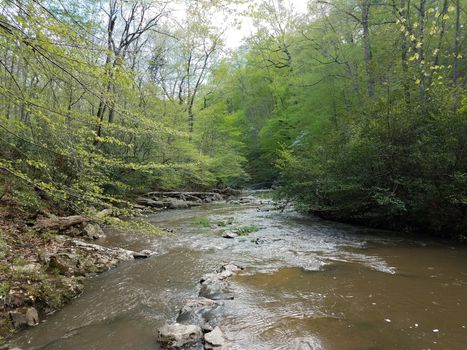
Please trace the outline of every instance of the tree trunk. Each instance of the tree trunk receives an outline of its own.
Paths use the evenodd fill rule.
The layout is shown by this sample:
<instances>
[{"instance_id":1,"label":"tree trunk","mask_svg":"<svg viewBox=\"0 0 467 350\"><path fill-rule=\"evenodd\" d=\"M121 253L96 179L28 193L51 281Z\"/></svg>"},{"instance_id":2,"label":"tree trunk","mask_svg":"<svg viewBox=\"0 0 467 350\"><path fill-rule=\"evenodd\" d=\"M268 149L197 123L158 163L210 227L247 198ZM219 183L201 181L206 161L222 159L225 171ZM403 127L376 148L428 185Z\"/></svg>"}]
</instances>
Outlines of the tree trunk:
<instances>
[{"instance_id":1,"label":"tree trunk","mask_svg":"<svg viewBox=\"0 0 467 350\"><path fill-rule=\"evenodd\" d=\"M457 85L459 73L459 57L458 59L460 48L460 29L461 31L460 24L460 0L456 0L456 19L455 30L454 49L453 72L453 86L455 90L454 95L454 103L452 108L453 112L457 110L459 103L459 95L457 91Z\"/></svg>"},{"instance_id":2,"label":"tree trunk","mask_svg":"<svg viewBox=\"0 0 467 350\"><path fill-rule=\"evenodd\" d=\"M425 38L425 12L426 0L420 0L419 7L419 23L420 27L419 36L419 41L417 47L418 58L419 72L420 72L419 77L419 86L421 105L422 113L425 114L426 112L426 97L425 74L424 40Z\"/></svg>"},{"instance_id":3,"label":"tree trunk","mask_svg":"<svg viewBox=\"0 0 467 350\"><path fill-rule=\"evenodd\" d=\"M369 33L369 21L370 1L366 0L361 3L362 9L362 17L361 22L363 30L363 38L364 56L365 68L367 76L367 85L368 95L371 99L375 94L375 83L371 66L372 56Z\"/></svg>"},{"instance_id":4,"label":"tree trunk","mask_svg":"<svg viewBox=\"0 0 467 350\"><path fill-rule=\"evenodd\" d=\"M403 83L404 99L407 107L411 106L410 105L410 88L408 76L409 76L408 71L408 48L406 35L404 30L401 34L401 59L403 75ZM400 0L401 13L401 17L408 22L405 0ZM405 22L404 25L408 25Z\"/></svg>"}]
</instances>

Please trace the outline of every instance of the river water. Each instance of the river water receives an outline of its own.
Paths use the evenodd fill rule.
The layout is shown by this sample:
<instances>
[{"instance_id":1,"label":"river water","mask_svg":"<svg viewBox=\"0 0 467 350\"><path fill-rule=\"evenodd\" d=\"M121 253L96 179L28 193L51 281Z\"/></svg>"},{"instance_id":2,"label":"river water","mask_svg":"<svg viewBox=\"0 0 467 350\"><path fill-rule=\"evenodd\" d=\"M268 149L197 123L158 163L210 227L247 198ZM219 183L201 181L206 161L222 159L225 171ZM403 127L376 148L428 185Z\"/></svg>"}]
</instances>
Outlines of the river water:
<instances>
[{"instance_id":1,"label":"river water","mask_svg":"<svg viewBox=\"0 0 467 350\"><path fill-rule=\"evenodd\" d=\"M232 262L245 267L244 271L229 280L235 299L225 302L221 327L230 343L229 349L258 350L288 349L295 350L323 349L336 350L431 349L467 349L467 248L413 238L398 234L335 223L301 215L292 210L273 210L269 201L251 197L251 202L245 204L219 203L188 210L169 211L149 216L148 220L162 227L174 229L174 233L159 237L110 231L102 244L137 250L149 249L158 253L152 258L125 263L117 268L87 280L84 294L37 326L19 334L11 343L24 349L108 350L131 349L158 349L155 339L156 328L166 321L174 321L184 301L197 296L199 288L198 281L203 274L213 271L224 263ZM234 239L221 238L220 230L254 225L259 231ZM206 227L207 220L227 226L218 228Z\"/></svg>"}]
</instances>

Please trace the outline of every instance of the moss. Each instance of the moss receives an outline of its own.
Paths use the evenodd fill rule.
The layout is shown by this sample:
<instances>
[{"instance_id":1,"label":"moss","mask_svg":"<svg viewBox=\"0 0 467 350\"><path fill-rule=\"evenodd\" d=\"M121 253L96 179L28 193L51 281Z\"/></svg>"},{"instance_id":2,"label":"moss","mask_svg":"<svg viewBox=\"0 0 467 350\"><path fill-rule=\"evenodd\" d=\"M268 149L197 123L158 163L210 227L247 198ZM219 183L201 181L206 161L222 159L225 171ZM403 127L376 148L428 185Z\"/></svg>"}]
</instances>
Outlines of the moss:
<instances>
[{"instance_id":1,"label":"moss","mask_svg":"<svg viewBox=\"0 0 467 350\"><path fill-rule=\"evenodd\" d=\"M208 217L202 217L201 218L197 218L194 222L196 225L207 228L210 227L211 227L212 224Z\"/></svg>"},{"instance_id":2,"label":"moss","mask_svg":"<svg viewBox=\"0 0 467 350\"><path fill-rule=\"evenodd\" d=\"M249 226L245 226L235 229L235 231L234 232L241 236L245 236L251 233L257 232L259 229L257 226L253 225Z\"/></svg>"}]
</instances>

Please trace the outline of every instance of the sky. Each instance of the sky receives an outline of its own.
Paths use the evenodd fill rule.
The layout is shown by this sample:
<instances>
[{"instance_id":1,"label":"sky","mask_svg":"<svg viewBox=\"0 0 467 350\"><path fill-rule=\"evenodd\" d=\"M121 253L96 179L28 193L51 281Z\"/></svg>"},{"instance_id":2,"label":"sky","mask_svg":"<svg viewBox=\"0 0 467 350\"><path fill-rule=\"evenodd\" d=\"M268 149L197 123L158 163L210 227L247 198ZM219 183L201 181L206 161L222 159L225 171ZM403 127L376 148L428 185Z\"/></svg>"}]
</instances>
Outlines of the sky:
<instances>
[{"instance_id":1,"label":"sky","mask_svg":"<svg viewBox=\"0 0 467 350\"><path fill-rule=\"evenodd\" d=\"M227 30L225 34L226 40L226 46L229 48L234 49L240 46L244 38L251 36L254 32L254 27L253 22L251 18L244 17L242 20L242 24L240 29L232 27ZM286 4L291 8L297 13L302 14L306 13L308 0L285 0ZM255 0L250 1L254 2L258 3L259 2Z\"/></svg>"},{"instance_id":2,"label":"sky","mask_svg":"<svg viewBox=\"0 0 467 350\"><path fill-rule=\"evenodd\" d=\"M226 47L230 49L236 49L242 44L242 40L254 34L255 30L252 19L246 16L240 17L241 23L241 27L237 28L234 26L226 26L226 22L225 15L220 12L217 18L213 18L215 24L220 27L227 27L224 36ZM306 13L308 0L284 0L287 7L288 7L298 14L302 14ZM180 20L184 17L186 0L179 0L173 5L176 9L177 17L179 16ZM257 4L263 1L279 1L277 0L246 0L246 3L238 10L243 11L247 10L249 5L256 3Z\"/></svg>"}]
</instances>

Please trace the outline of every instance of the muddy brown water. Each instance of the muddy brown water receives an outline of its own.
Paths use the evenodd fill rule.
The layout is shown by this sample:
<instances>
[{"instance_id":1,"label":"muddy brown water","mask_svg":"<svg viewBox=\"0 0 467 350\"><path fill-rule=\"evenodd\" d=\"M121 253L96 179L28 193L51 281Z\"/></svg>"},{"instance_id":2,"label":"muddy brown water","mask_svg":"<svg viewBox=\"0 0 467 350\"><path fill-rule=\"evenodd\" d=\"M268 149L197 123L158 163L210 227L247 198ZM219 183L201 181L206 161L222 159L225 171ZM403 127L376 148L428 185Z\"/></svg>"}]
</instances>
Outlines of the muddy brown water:
<instances>
[{"instance_id":1,"label":"muddy brown water","mask_svg":"<svg viewBox=\"0 0 467 350\"><path fill-rule=\"evenodd\" d=\"M117 268L88 280L84 294L34 328L21 332L10 344L25 349L109 350L128 349L158 349L155 339L156 328L166 321L174 321L180 308L186 299L197 296L199 279L204 273L211 272L224 263L233 262L245 267L245 271L230 280L235 299L224 303L224 316L221 326L230 342L229 349L259 350L286 349L297 350L320 349L338 350L415 349L467 349L467 248L341 224L303 216L289 209L282 212L271 209L268 203L257 198L248 204L213 204L189 210L170 211L150 216L149 220L163 227L175 229L175 233L164 237L150 237L140 234L109 232L108 237L102 244L119 246L130 249L151 249L158 253L149 259L125 263ZM217 231L195 223L206 216L212 222L233 222L232 227L257 226L259 230L244 237L233 239L222 238Z\"/></svg>"}]
</instances>

